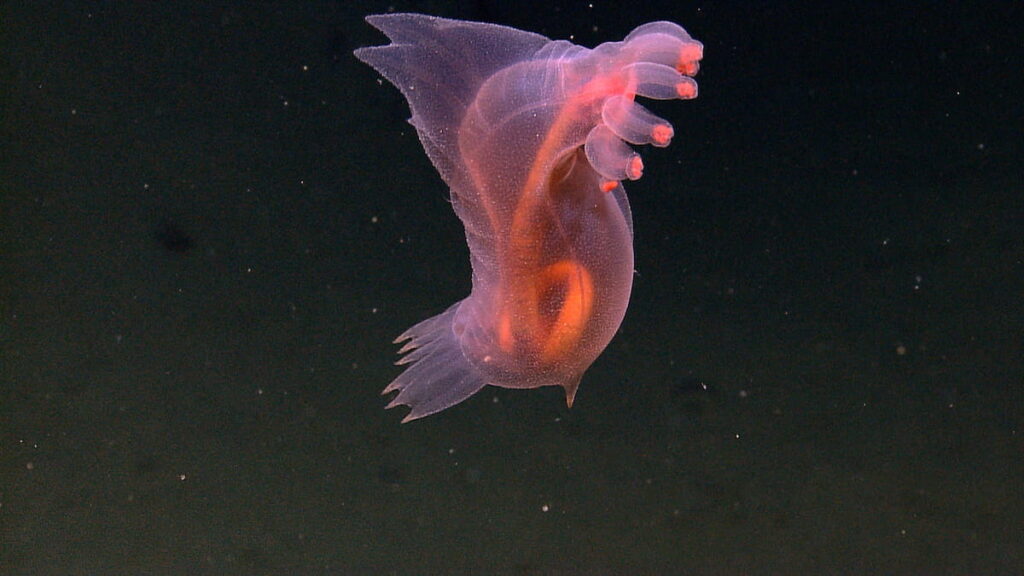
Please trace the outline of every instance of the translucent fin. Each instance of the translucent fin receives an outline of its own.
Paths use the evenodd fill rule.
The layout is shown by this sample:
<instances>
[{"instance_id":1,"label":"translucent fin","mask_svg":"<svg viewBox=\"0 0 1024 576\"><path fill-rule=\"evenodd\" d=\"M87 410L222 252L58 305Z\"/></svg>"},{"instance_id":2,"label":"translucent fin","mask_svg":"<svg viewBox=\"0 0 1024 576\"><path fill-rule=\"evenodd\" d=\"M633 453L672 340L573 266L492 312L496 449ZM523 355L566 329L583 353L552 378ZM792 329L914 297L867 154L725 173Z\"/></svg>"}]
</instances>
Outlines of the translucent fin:
<instances>
[{"instance_id":1,"label":"translucent fin","mask_svg":"<svg viewBox=\"0 0 1024 576\"><path fill-rule=\"evenodd\" d=\"M467 107L473 100L481 84L498 70L527 59L550 40L541 35L497 25L453 20L417 14L397 13L367 16L367 22L384 33L393 42L387 45L358 48L354 53L357 58L371 66L399 89L408 101L412 114L410 121L416 129L427 153L444 180L454 189L460 188L460 181L469 178L461 173L460 159L456 156L458 128Z\"/></svg>"},{"instance_id":2,"label":"translucent fin","mask_svg":"<svg viewBox=\"0 0 1024 576\"><path fill-rule=\"evenodd\" d=\"M382 394L399 392L386 407L390 408L401 405L409 406L411 410L402 421L404 423L436 413L459 403L473 395L486 385L482 375L472 366L462 353L461 346L452 329L452 322L461 303L457 303L443 313L416 324L396 339L395 343L405 342L399 353L405 354L396 364L408 366L405 371L383 390Z\"/></svg>"}]
</instances>

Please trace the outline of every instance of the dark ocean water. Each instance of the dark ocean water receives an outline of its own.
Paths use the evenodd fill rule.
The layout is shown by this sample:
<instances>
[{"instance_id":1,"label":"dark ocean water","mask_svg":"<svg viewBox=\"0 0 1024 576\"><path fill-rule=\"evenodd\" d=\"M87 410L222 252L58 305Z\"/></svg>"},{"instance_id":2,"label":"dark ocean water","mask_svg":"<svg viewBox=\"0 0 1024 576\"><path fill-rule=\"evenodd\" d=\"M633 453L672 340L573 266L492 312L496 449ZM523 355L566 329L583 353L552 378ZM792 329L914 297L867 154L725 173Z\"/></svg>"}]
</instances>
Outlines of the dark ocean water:
<instances>
[{"instance_id":1,"label":"dark ocean water","mask_svg":"<svg viewBox=\"0 0 1024 576\"><path fill-rule=\"evenodd\" d=\"M654 2L638 8L596 3L435 2L165 3L7 2L0 10L0 574L1023 574L1024 554L1024 128L1021 7L1012 2L904 4ZM651 104L677 131L672 147L644 150L645 176L627 186L633 211L637 270L630 309L616 338L584 377L572 411L558 389L490 389L440 414L403 426L378 392L397 375L392 338L468 294L470 271L463 231L411 126L402 95L351 56L353 48L385 42L361 17L390 9L496 22L589 46L619 39L640 23L675 20L706 45L697 101Z\"/></svg>"}]
</instances>

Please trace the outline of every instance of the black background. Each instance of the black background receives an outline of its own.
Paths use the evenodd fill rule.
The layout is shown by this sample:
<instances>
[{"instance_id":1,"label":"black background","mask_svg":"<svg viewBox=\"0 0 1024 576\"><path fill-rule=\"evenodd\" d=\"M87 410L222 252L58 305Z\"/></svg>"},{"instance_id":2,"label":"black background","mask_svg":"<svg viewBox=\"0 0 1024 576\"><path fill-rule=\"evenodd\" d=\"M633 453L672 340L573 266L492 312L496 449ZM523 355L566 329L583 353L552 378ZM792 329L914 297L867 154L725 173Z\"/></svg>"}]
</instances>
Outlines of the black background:
<instances>
[{"instance_id":1,"label":"black background","mask_svg":"<svg viewBox=\"0 0 1024 576\"><path fill-rule=\"evenodd\" d=\"M1018 3L584 2L438 2L274 3L9 2L0 6L0 568L3 574L307 574L346 573L659 574L1020 574L1024 567L1024 259L1022 10ZM404 426L377 394L396 374L391 338L467 294L470 270L462 230L412 129L402 95L350 55L353 48L385 42L361 17L391 9L504 24L587 45L619 40L638 24L660 19L675 20L706 45L698 101L650 104L677 129L671 148L644 149L645 177L626 186L633 207L637 275L630 309L615 341L585 376L571 412L557 390L489 390L439 415Z\"/></svg>"}]
</instances>

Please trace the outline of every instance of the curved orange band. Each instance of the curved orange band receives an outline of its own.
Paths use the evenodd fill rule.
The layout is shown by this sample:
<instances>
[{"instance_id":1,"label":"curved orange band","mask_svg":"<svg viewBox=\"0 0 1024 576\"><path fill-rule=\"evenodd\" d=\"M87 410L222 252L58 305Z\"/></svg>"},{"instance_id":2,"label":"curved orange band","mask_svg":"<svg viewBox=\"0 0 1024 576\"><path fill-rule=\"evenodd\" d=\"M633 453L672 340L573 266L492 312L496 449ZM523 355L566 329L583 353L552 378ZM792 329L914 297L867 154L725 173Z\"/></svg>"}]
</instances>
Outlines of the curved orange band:
<instances>
[{"instance_id":1,"label":"curved orange band","mask_svg":"<svg viewBox=\"0 0 1024 576\"><path fill-rule=\"evenodd\" d=\"M556 285L564 285L564 296L557 316L550 325L543 343L542 357L546 361L556 360L568 350L578 343L589 320L593 305L593 283L590 273L580 263L570 260L562 260L546 267L536 287L538 295Z\"/></svg>"}]
</instances>

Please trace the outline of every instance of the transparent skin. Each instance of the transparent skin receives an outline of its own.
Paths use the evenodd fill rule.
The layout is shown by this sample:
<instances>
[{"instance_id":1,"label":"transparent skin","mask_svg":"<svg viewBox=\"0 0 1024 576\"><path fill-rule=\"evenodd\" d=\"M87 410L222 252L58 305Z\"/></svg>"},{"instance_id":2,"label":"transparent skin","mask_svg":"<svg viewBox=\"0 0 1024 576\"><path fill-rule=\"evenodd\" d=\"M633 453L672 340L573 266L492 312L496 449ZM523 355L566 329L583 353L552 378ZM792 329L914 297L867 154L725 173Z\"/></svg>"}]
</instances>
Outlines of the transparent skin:
<instances>
[{"instance_id":1,"label":"transparent skin","mask_svg":"<svg viewBox=\"0 0 1024 576\"><path fill-rule=\"evenodd\" d=\"M628 201L620 181L642 176L642 161L627 143L667 146L673 134L671 126L633 102L636 96L661 99L686 99L696 97L695 75L703 48L675 23L655 22L637 28L623 42L605 43L592 50L505 27L407 14L394 14L367 18L393 41L391 45L360 49L355 54L395 84L408 99L422 144L451 191L452 206L465 227L473 271L471 294L445 312L410 328L397 341L405 341L400 362L408 367L384 392L399 391L389 406L408 405L411 409L404 422L434 413L463 401L486 385L514 388L562 386L571 407L581 376L605 348L620 325L629 301L633 270L632 225Z\"/></svg>"}]
</instances>

